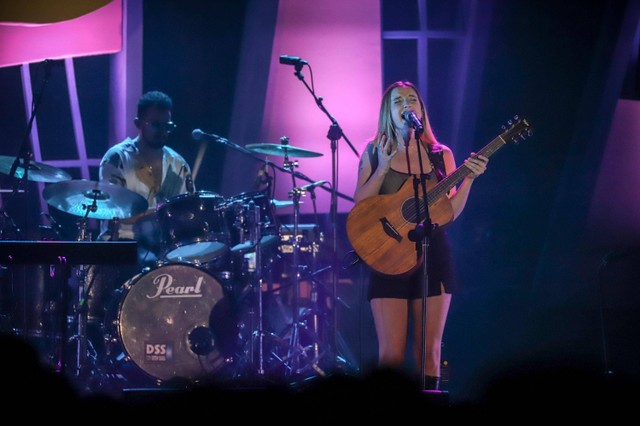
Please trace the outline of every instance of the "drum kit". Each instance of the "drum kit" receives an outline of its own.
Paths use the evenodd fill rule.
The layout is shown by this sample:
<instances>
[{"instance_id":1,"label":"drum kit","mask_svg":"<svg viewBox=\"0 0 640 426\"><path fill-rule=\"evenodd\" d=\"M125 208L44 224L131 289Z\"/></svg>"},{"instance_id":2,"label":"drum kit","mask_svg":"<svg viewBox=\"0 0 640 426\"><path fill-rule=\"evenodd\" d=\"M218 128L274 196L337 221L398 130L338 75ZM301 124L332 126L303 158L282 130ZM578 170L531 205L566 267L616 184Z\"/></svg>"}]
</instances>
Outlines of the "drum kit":
<instances>
[{"instance_id":1,"label":"drum kit","mask_svg":"<svg viewBox=\"0 0 640 426\"><path fill-rule=\"evenodd\" d=\"M66 322L72 337L61 344L62 350L74 352L74 374L98 387L159 385L217 380L260 379L283 381L298 380L324 373L320 363L323 352L322 308L316 304L301 311L301 271L315 269L308 276L318 273L316 265L302 265L304 232L316 225L299 224L299 205L307 187L295 187L294 167L298 165L288 157L317 157L323 154L291 146L282 144L253 144L245 147L253 153L284 157L284 168L290 171L294 184L288 201L272 199L269 181L266 189L227 197L211 191L192 191L166 199L150 212L145 198L126 188L108 183L86 180L72 180L64 171L36 162L30 162L28 180L48 183L42 194L49 206L78 218L77 241L89 241L93 238L87 228L87 219L134 222L134 231L150 225L155 242L143 245L157 251L158 261L153 265L73 265L74 271L63 285L75 289L74 296L63 311L71 313ZM41 301L24 301L31 316L39 317L58 294ZM293 225L278 225L274 209L294 207ZM281 278L288 282L274 283L273 272L278 259L291 256L291 261ZM0 157L0 173L7 174L13 159ZM322 233L314 232L314 241L308 242L316 256ZM318 301L317 280L312 280L310 301ZM285 326L278 330L274 326L284 309ZM43 297L30 293L25 297ZM327 181L312 184L318 187ZM25 331L17 326L16 333Z\"/></svg>"}]
</instances>

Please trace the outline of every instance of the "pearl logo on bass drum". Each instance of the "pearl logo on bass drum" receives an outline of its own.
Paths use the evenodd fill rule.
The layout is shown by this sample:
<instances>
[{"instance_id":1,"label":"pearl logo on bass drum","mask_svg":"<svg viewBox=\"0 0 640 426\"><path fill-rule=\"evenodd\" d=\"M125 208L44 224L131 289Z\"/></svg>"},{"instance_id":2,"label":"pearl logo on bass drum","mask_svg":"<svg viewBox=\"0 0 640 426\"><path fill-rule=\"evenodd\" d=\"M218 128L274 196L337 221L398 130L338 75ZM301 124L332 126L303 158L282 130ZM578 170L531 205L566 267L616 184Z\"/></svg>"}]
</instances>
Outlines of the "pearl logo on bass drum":
<instances>
[{"instance_id":1,"label":"pearl logo on bass drum","mask_svg":"<svg viewBox=\"0 0 640 426\"><path fill-rule=\"evenodd\" d=\"M152 281L156 289L155 293L150 295L148 294L145 296L149 299L162 298L202 298L202 285L204 278L203 276L199 276L195 285L178 285L174 286L174 277L169 274L160 274Z\"/></svg>"}]
</instances>

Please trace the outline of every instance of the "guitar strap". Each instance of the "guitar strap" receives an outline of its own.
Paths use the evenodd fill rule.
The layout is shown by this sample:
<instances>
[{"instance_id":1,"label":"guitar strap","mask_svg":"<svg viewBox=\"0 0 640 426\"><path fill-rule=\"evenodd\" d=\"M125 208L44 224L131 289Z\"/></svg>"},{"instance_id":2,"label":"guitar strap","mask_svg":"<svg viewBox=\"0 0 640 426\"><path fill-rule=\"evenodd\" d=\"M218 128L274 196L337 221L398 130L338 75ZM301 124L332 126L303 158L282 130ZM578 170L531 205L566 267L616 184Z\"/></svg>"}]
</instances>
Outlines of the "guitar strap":
<instances>
[{"instance_id":1,"label":"guitar strap","mask_svg":"<svg viewBox=\"0 0 640 426\"><path fill-rule=\"evenodd\" d=\"M428 156L430 160L436 171L437 176L437 180L440 181L446 176L446 172L444 160L444 152L440 145L428 145Z\"/></svg>"}]
</instances>

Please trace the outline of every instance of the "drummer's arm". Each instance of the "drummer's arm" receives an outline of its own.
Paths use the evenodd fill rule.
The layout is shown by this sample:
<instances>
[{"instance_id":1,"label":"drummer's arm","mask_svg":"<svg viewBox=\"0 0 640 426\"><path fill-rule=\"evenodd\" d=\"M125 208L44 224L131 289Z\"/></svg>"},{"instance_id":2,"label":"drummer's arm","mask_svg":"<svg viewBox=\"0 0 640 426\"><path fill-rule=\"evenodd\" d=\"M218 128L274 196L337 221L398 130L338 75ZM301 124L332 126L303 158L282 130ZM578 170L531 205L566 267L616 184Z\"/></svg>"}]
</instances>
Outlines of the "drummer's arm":
<instances>
[{"instance_id":1,"label":"drummer's arm","mask_svg":"<svg viewBox=\"0 0 640 426\"><path fill-rule=\"evenodd\" d=\"M121 167L119 167L119 158L115 158L113 161L103 160L100 166L99 175L100 181L107 182L127 188L127 183L122 171ZM138 218L154 212L156 210L151 210L136 216L125 219L120 219L120 223L131 224L135 223ZM101 229L108 225L101 224ZM105 220L106 223L110 225L109 222Z\"/></svg>"},{"instance_id":2,"label":"drummer's arm","mask_svg":"<svg viewBox=\"0 0 640 426\"><path fill-rule=\"evenodd\" d=\"M99 176L100 181L107 182L121 186L126 188L126 181L124 177L120 168L116 167L109 163L102 163L100 167Z\"/></svg>"},{"instance_id":3,"label":"drummer's arm","mask_svg":"<svg viewBox=\"0 0 640 426\"><path fill-rule=\"evenodd\" d=\"M196 191L195 185L190 167L185 161L179 170L178 174L182 179L182 185L179 193L185 193L189 192L192 193Z\"/></svg>"},{"instance_id":4,"label":"drummer's arm","mask_svg":"<svg viewBox=\"0 0 640 426\"><path fill-rule=\"evenodd\" d=\"M99 171L99 180L102 182L107 182L121 186L126 188L126 181L119 166L120 158L114 154L113 156L103 158L100 164ZM114 223L110 220L100 220L100 233L97 239L100 240L111 240Z\"/></svg>"}]
</instances>

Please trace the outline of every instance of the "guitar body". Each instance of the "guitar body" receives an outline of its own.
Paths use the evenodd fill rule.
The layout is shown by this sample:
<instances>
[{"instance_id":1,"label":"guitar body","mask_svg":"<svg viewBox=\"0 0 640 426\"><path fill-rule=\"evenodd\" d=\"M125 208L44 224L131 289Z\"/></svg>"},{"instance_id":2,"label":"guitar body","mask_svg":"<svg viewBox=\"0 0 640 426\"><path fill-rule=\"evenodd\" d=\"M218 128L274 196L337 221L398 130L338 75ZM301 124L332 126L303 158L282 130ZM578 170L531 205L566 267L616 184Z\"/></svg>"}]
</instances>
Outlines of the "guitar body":
<instances>
[{"instance_id":1,"label":"guitar body","mask_svg":"<svg viewBox=\"0 0 640 426\"><path fill-rule=\"evenodd\" d=\"M414 272L422 263L422 258L416 249L416 243L409 238L409 232L415 229L417 219L414 197L413 178L408 178L397 193L372 196L356 204L347 217L346 227L349 240L353 248L361 259L374 270L382 274L392 276L403 276ZM443 227L453 219L453 210L449 200L446 196L440 198L429 207L431 222ZM424 200L421 196L421 211L420 218L424 220ZM434 185L431 180L427 180L427 193Z\"/></svg>"},{"instance_id":2,"label":"guitar body","mask_svg":"<svg viewBox=\"0 0 640 426\"><path fill-rule=\"evenodd\" d=\"M410 274L423 262L416 249L416 243L409 239L409 232L415 229L417 218L424 219L423 209L428 205L431 221L441 227L453 220L452 204L446 194L459 183L470 173L470 169L463 164L439 182L427 180L427 203L421 198L421 211L419 215L414 200L413 178L409 178L395 194L376 195L363 200L354 206L347 218L346 227L349 240L357 255L374 270L384 275L399 276ZM507 144L516 144L531 134L531 126L527 120L516 116L508 122L508 127L503 125L504 131L481 149L477 154L488 158Z\"/></svg>"}]
</instances>

